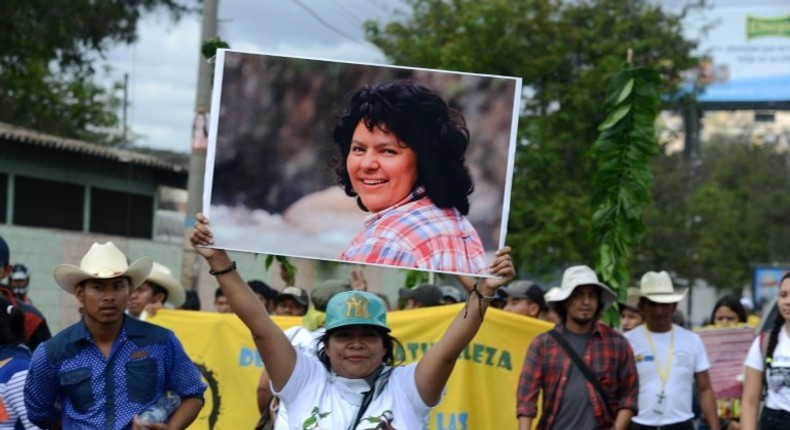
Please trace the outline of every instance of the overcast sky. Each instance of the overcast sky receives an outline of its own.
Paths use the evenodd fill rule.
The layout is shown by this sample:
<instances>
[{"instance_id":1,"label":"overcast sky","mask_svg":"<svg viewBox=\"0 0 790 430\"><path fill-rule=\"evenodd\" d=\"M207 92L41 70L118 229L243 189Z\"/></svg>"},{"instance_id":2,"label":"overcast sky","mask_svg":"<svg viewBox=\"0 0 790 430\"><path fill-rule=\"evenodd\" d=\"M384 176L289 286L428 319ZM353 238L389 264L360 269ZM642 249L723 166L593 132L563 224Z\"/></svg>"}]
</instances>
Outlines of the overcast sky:
<instances>
[{"instance_id":1,"label":"overcast sky","mask_svg":"<svg viewBox=\"0 0 790 430\"><path fill-rule=\"evenodd\" d=\"M174 24L165 13L145 17L139 24L139 41L131 46L120 46L110 52L108 60L113 72L107 79L122 81L125 72L129 74L129 98L128 123L131 130L141 136L137 139L137 146L188 152L196 96L197 66L199 59L200 16L189 16ZM398 18L392 12L399 2L387 0L219 0L219 35L234 49L256 52L375 63L383 63L384 57L377 48L364 40L362 24L367 19L386 21Z\"/></svg>"},{"instance_id":2,"label":"overcast sky","mask_svg":"<svg viewBox=\"0 0 790 430\"><path fill-rule=\"evenodd\" d=\"M124 73L128 73L130 78L128 122L132 131L140 136L136 142L138 146L188 153L195 102L201 16L195 15L186 17L174 25L165 13L145 17L139 24L139 41L131 46L120 46L110 52L108 61L114 70L106 82L123 81ZM401 19L403 15L394 13L397 7L401 13L408 11L401 0L219 0L219 35L235 49L255 52L374 63L384 63L384 56L375 47L364 40L362 25L365 20L374 19L384 22ZM722 7L742 6L757 8L768 6L786 5L787 0L709 0L710 4ZM691 0L657 0L665 6L681 4Z\"/></svg>"}]
</instances>

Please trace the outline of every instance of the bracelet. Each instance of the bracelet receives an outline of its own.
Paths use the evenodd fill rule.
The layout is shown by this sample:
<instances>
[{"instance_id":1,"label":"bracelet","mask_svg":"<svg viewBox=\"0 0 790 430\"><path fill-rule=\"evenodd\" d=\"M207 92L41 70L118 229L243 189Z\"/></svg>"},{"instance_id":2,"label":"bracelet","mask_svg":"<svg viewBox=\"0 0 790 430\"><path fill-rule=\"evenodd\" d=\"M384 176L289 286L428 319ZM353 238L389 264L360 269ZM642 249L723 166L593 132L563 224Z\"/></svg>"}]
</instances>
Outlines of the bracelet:
<instances>
[{"instance_id":1,"label":"bracelet","mask_svg":"<svg viewBox=\"0 0 790 430\"><path fill-rule=\"evenodd\" d=\"M229 267L225 269L217 271L210 269L209 272L210 275L216 276L225 274L230 273L236 270L236 262L232 261Z\"/></svg>"},{"instance_id":2,"label":"bracelet","mask_svg":"<svg viewBox=\"0 0 790 430\"><path fill-rule=\"evenodd\" d=\"M467 315L469 301L473 294L477 296L479 301L490 303L497 297L493 296L487 296L479 292L477 288L479 282L478 278L473 285L472 289L468 292L464 309L464 319ZM481 319L483 318L483 308L480 306L479 311Z\"/></svg>"},{"instance_id":3,"label":"bracelet","mask_svg":"<svg viewBox=\"0 0 790 430\"><path fill-rule=\"evenodd\" d=\"M490 303L497 297L493 296L487 296L481 293L477 289L477 287L479 280L478 278L473 285L472 293L473 292L478 296L480 300Z\"/></svg>"}]
</instances>

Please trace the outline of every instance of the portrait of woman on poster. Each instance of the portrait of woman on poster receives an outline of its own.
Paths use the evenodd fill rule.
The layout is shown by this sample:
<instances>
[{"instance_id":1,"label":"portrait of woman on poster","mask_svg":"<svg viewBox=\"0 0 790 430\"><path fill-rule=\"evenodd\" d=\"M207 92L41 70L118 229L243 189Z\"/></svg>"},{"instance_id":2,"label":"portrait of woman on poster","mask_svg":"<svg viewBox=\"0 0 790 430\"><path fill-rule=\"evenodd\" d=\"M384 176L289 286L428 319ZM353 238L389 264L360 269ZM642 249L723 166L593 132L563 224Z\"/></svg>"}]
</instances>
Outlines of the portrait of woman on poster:
<instances>
[{"instance_id":1,"label":"portrait of woman on poster","mask_svg":"<svg viewBox=\"0 0 790 430\"><path fill-rule=\"evenodd\" d=\"M470 210L469 197L474 188L470 173L465 163L465 154L470 140L464 117L433 91L410 80L397 80L363 86L355 93L334 127L334 141L342 152L336 170L338 180L348 196L355 197L360 208L368 213L362 229L340 255L340 260L408 267L439 271L472 274L485 274L487 267L483 245L475 229L466 217Z\"/></svg>"}]
</instances>

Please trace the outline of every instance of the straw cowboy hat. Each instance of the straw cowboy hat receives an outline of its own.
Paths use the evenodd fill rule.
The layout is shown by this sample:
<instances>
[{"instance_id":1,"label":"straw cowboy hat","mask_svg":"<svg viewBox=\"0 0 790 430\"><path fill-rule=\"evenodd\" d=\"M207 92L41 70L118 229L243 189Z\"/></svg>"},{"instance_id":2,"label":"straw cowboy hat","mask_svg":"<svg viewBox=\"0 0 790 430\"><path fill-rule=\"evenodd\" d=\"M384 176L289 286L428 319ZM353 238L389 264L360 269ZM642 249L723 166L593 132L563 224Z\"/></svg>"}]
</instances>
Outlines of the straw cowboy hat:
<instances>
[{"instance_id":1,"label":"straw cowboy hat","mask_svg":"<svg viewBox=\"0 0 790 430\"><path fill-rule=\"evenodd\" d=\"M560 288L551 294L544 295L547 301L557 302L563 301L569 297L577 287L587 285L594 285L599 287L602 292L602 298L603 304L602 309L606 309L610 305L616 300L616 295L609 287L599 281L597 275L590 267L582 265L569 267L564 271Z\"/></svg>"},{"instance_id":2,"label":"straw cowboy hat","mask_svg":"<svg viewBox=\"0 0 790 430\"><path fill-rule=\"evenodd\" d=\"M168 296L166 302L171 304L176 307L183 305L186 299L186 295L185 290L178 280L174 278L170 269L160 263L154 262L153 263L151 271L146 280L163 288L168 292Z\"/></svg>"},{"instance_id":3,"label":"straw cowboy hat","mask_svg":"<svg viewBox=\"0 0 790 430\"><path fill-rule=\"evenodd\" d=\"M638 310L638 305L641 295L641 291L639 288L629 287L628 286L626 296L626 301L620 301L619 304L622 311L622 307L630 308L634 310Z\"/></svg>"},{"instance_id":4,"label":"straw cowboy hat","mask_svg":"<svg viewBox=\"0 0 790 430\"><path fill-rule=\"evenodd\" d=\"M129 266L125 254L121 251L111 241L104 244L94 243L82 259L79 266L67 264L61 264L56 267L53 274L55 281L66 291L74 295L75 286L88 279L106 279L118 277L129 277L133 288L143 283L151 271L152 261L148 258L140 258Z\"/></svg>"},{"instance_id":5,"label":"straw cowboy hat","mask_svg":"<svg viewBox=\"0 0 790 430\"><path fill-rule=\"evenodd\" d=\"M640 283L640 296L657 303L669 304L679 302L685 295L688 289L675 290L670 276L666 271L657 272L649 271L642 276Z\"/></svg>"}]
</instances>

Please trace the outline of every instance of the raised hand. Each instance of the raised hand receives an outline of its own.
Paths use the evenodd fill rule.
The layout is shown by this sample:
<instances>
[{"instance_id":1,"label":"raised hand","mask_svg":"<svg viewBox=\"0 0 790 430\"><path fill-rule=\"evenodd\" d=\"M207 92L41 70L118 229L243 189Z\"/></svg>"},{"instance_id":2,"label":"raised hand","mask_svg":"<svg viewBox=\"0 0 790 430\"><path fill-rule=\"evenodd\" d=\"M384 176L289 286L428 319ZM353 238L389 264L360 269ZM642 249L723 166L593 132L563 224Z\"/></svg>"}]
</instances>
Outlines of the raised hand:
<instances>
[{"instance_id":1,"label":"raised hand","mask_svg":"<svg viewBox=\"0 0 790 430\"><path fill-rule=\"evenodd\" d=\"M213 245L213 235L210 229L208 217L201 213L196 213L196 221L190 236L190 242L196 252L208 260L214 256L218 251L208 247Z\"/></svg>"}]
</instances>

